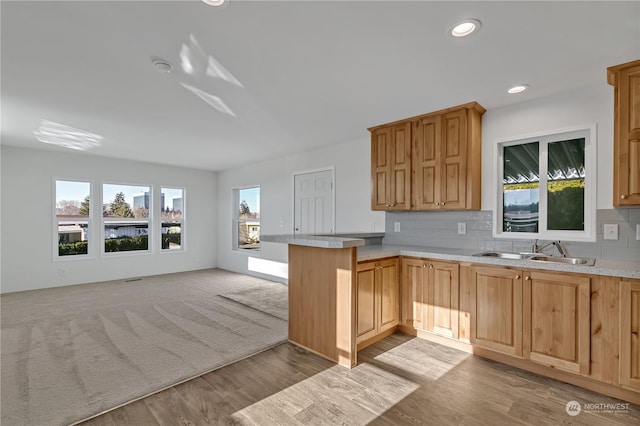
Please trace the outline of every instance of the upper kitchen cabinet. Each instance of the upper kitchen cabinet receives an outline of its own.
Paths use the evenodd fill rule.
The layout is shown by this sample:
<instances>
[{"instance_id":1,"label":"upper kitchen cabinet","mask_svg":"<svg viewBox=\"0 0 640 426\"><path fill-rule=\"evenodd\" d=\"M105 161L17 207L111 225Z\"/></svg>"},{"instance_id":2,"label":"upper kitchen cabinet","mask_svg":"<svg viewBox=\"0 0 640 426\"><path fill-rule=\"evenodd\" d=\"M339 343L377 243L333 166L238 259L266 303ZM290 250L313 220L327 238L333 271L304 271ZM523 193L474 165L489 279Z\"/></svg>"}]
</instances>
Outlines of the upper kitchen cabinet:
<instances>
[{"instance_id":1,"label":"upper kitchen cabinet","mask_svg":"<svg viewBox=\"0 0 640 426\"><path fill-rule=\"evenodd\" d=\"M411 178L411 126L409 122L404 122L393 125L372 129L371 159L372 163L371 171L372 177L372 210L410 210Z\"/></svg>"},{"instance_id":2,"label":"upper kitchen cabinet","mask_svg":"<svg viewBox=\"0 0 640 426\"><path fill-rule=\"evenodd\" d=\"M413 198L412 207L416 210L479 210L481 206L481 118L485 110L478 103L472 103L423 116L413 122L412 146L413 174L412 190Z\"/></svg>"},{"instance_id":3,"label":"upper kitchen cabinet","mask_svg":"<svg viewBox=\"0 0 640 426\"><path fill-rule=\"evenodd\" d=\"M614 206L635 206L640 205L640 60L631 62L607 68L608 83L614 86L614 177L613 202Z\"/></svg>"},{"instance_id":4,"label":"upper kitchen cabinet","mask_svg":"<svg viewBox=\"0 0 640 426\"><path fill-rule=\"evenodd\" d=\"M481 117L486 110L476 102L466 104L370 128L372 139L372 210L479 210L481 206Z\"/></svg>"}]
</instances>

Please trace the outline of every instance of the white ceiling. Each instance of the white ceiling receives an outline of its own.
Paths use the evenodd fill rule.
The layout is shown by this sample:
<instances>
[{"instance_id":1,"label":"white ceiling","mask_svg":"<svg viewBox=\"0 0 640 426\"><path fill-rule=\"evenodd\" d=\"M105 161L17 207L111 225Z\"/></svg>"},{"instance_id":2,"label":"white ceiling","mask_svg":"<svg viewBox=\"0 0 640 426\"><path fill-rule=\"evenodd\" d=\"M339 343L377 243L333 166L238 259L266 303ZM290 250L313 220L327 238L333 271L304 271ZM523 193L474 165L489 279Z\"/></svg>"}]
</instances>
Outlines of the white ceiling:
<instances>
[{"instance_id":1,"label":"white ceiling","mask_svg":"<svg viewBox=\"0 0 640 426\"><path fill-rule=\"evenodd\" d=\"M197 1L23 1L1 1L1 58L2 144L61 150L69 149L39 142L35 134L43 119L101 136L100 145L84 151L91 154L212 170L222 170L368 136L367 127L475 100L489 109L605 83L606 67L640 58L640 1L620 2L544 2L320 1L232 1L224 8L214 8ZM449 37L446 32L456 21L472 17L482 21L481 31L466 40ZM176 66L171 74L161 74L152 67L151 57L165 58ZM518 95L506 95L506 88L517 83L529 83L532 90Z\"/></svg>"}]
</instances>

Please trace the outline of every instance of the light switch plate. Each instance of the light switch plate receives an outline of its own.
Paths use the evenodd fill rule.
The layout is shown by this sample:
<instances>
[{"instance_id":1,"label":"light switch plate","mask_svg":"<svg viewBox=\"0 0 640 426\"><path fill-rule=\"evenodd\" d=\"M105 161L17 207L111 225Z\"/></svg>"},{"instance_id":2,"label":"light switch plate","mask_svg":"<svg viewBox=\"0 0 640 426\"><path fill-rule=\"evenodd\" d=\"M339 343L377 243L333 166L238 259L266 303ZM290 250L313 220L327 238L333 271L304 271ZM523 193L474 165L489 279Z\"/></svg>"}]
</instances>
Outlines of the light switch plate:
<instances>
[{"instance_id":1,"label":"light switch plate","mask_svg":"<svg viewBox=\"0 0 640 426\"><path fill-rule=\"evenodd\" d=\"M458 223L458 234L466 234L466 223L462 222L463 223Z\"/></svg>"},{"instance_id":2,"label":"light switch plate","mask_svg":"<svg viewBox=\"0 0 640 426\"><path fill-rule=\"evenodd\" d=\"M394 232L400 232L400 222L394 222Z\"/></svg>"},{"instance_id":3,"label":"light switch plate","mask_svg":"<svg viewBox=\"0 0 640 426\"><path fill-rule=\"evenodd\" d=\"M639 240L640 242L640 224L637 224L636 227L636 240Z\"/></svg>"},{"instance_id":4,"label":"light switch plate","mask_svg":"<svg viewBox=\"0 0 640 426\"><path fill-rule=\"evenodd\" d=\"M604 224L604 239L607 240L618 240L618 224Z\"/></svg>"}]
</instances>

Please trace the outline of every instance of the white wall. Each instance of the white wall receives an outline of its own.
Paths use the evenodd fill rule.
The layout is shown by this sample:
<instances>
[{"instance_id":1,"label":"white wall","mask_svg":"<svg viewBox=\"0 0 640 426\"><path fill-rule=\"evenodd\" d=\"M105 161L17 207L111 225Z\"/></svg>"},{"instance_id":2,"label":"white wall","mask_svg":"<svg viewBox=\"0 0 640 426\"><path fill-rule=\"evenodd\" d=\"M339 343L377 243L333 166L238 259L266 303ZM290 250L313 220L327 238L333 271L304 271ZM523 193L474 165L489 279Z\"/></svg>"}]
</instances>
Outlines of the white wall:
<instances>
[{"instance_id":1,"label":"white wall","mask_svg":"<svg viewBox=\"0 0 640 426\"><path fill-rule=\"evenodd\" d=\"M233 189L255 185L259 185L261 190L261 234L289 234L293 232L293 173L303 171L331 167L335 167L336 215L336 232L383 232L385 224L384 213L370 211L370 141L368 132L364 128L362 138L315 151L294 155L237 169L220 172L218 178L218 216L219 220L218 241L218 266L221 268L282 281L282 277L272 276L249 269L248 264L250 257L259 257L264 260L287 263L287 245L261 242L260 254L249 254L232 250L232 234L233 218L232 195ZM283 265L273 264L278 267L282 270Z\"/></svg>"},{"instance_id":2,"label":"white wall","mask_svg":"<svg viewBox=\"0 0 640 426\"><path fill-rule=\"evenodd\" d=\"M210 172L64 152L26 149L3 145L1 149L1 188L2 200L1 259L2 267L0 289L3 293L42 288L216 267L216 232L217 216L216 203L217 177L214 172ZM91 180L96 185L106 182L145 184L155 186L184 187L186 191L186 252L162 252L157 248L151 253L102 258L53 260L52 246L53 224L54 182L56 178ZM65 276L60 276L60 268L64 268Z\"/></svg>"},{"instance_id":3,"label":"white wall","mask_svg":"<svg viewBox=\"0 0 640 426\"><path fill-rule=\"evenodd\" d=\"M493 181L497 165L494 156L494 147L498 141L535 133L573 127L597 125L597 209L613 209L613 87L607 84L603 74L603 83L597 86L497 109L488 110L483 116L482 183L482 209L494 211L496 204L496 187Z\"/></svg>"}]
</instances>

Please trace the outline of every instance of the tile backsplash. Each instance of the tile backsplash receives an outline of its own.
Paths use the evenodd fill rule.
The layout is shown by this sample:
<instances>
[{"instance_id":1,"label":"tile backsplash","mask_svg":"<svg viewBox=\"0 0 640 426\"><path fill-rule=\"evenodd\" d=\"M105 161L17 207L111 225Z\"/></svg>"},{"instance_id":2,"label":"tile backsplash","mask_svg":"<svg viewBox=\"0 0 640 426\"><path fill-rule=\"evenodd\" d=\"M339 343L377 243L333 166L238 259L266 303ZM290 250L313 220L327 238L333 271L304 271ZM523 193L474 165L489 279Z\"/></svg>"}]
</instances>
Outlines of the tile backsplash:
<instances>
[{"instance_id":1,"label":"tile backsplash","mask_svg":"<svg viewBox=\"0 0 640 426\"><path fill-rule=\"evenodd\" d=\"M383 242L387 244L395 244L430 247L470 249L479 251L496 250L518 252L531 250L533 240L497 239L492 237L493 211L448 211L446 212L387 212L385 222L386 233ZM597 242L580 242L562 241L571 256L626 261L640 261L640 241L636 240L636 227L640 222L640 207L597 210ZM618 240L605 240L603 230L605 224L618 224ZM466 234L458 234L458 223L466 223ZM394 232L396 222L400 224L400 232Z\"/></svg>"}]
</instances>

